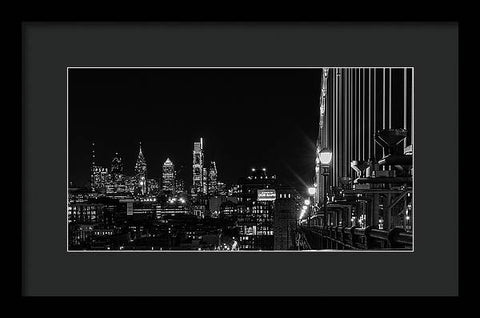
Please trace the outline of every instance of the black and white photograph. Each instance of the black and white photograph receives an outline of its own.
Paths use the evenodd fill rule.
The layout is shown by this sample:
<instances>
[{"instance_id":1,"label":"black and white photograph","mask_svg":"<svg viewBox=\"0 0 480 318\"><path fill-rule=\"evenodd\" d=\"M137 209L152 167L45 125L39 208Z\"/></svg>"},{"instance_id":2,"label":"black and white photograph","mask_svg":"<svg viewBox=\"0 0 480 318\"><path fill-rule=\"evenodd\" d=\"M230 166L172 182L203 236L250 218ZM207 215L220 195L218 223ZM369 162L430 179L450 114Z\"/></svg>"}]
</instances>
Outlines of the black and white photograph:
<instances>
[{"instance_id":1,"label":"black and white photograph","mask_svg":"<svg viewBox=\"0 0 480 318\"><path fill-rule=\"evenodd\" d=\"M78 67L67 67L67 159L68 189L65 224L68 252L380 252L413 252L414 240L413 164L414 160L414 67L377 66L313 67Z\"/></svg>"}]
</instances>

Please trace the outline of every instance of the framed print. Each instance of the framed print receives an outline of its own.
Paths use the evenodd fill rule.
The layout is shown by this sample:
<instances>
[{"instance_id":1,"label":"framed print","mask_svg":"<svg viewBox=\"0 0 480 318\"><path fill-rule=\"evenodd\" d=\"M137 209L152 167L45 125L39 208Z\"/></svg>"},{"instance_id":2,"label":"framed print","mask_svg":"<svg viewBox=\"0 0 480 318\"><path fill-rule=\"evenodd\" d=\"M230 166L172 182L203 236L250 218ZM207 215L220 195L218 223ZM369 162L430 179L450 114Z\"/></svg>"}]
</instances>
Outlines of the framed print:
<instances>
[{"instance_id":1,"label":"framed print","mask_svg":"<svg viewBox=\"0 0 480 318\"><path fill-rule=\"evenodd\" d=\"M458 295L458 25L454 23L184 23L53 23L29 22L23 24L24 84L24 207L22 217L24 295L33 296L415 296L423 295L452 296Z\"/></svg>"}]
</instances>

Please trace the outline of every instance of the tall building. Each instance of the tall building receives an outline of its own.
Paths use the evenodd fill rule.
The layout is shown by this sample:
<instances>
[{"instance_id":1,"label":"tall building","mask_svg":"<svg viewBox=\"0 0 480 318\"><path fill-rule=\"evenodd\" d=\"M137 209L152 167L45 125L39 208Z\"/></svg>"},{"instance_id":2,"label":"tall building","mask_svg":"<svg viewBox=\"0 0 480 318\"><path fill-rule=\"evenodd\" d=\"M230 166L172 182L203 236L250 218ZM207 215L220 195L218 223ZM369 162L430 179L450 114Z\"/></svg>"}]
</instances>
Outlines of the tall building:
<instances>
[{"instance_id":1,"label":"tall building","mask_svg":"<svg viewBox=\"0 0 480 318\"><path fill-rule=\"evenodd\" d=\"M276 192L277 197L274 204L274 218L273 222L274 242L274 250L288 250L296 248L296 240L295 235L301 202L299 195L295 189L287 186L283 186L281 187L277 187Z\"/></svg>"},{"instance_id":2,"label":"tall building","mask_svg":"<svg viewBox=\"0 0 480 318\"><path fill-rule=\"evenodd\" d=\"M213 195L219 194L218 193L218 186L217 171L216 164L213 160L210 164L208 174L208 194Z\"/></svg>"},{"instance_id":3,"label":"tall building","mask_svg":"<svg viewBox=\"0 0 480 318\"><path fill-rule=\"evenodd\" d=\"M108 177L108 168L104 167L101 166L96 164L96 158L95 151L94 146L95 148L95 144L93 141L92 146L92 160L90 180L91 190L93 192L104 192L105 190Z\"/></svg>"},{"instance_id":4,"label":"tall building","mask_svg":"<svg viewBox=\"0 0 480 318\"><path fill-rule=\"evenodd\" d=\"M175 190L175 170L173 162L168 158L167 158L163 165L162 170L162 190L164 191L173 193Z\"/></svg>"},{"instance_id":5,"label":"tall building","mask_svg":"<svg viewBox=\"0 0 480 318\"><path fill-rule=\"evenodd\" d=\"M96 165L95 164L92 168L92 172L91 177L92 181L91 182L92 191L97 192L104 192L106 187L108 176L108 168Z\"/></svg>"},{"instance_id":6,"label":"tall building","mask_svg":"<svg viewBox=\"0 0 480 318\"><path fill-rule=\"evenodd\" d=\"M203 167L202 172L202 193L207 194L209 193L209 183L208 176L209 178L208 171L207 167Z\"/></svg>"},{"instance_id":7,"label":"tall building","mask_svg":"<svg viewBox=\"0 0 480 318\"><path fill-rule=\"evenodd\" d=\"M145 158L142 151L141 142L139 145L139 152L135 166L135 174L137 191L144 196L147 192L147 166Z\"/></svg>"},{"instance_id":8,"label":"tall building","mask_svg":"<svg viewBox=\"0 0 480 318\"><path fill-rule=\"evenodd\" d=\"M122 159L119 155L117 151L113 159L112 158L111 169L112 179L115 184L122 182L123 176L124 167L123 164Z\"/></svg>"},{"instance_id":9,"label":"tall building","mask_svg":"<svg viewBox=\"0 0 480 318\"><path fill-rule=\"evenodd\" d=\"M274 202L276 198L276 189L277 184L275 176L268 176L265 169L252 169L251 175L245 178L239 179L240 195L240 204L237 223L240 230L240 249L249 250L270 250L274 249L273 221L274 207Z\"/></svg>"},{"instance_id":10,"label":"tall building","mask_svg":"<svg viewBox=\"0 0 480 318\"><path fill-rule=\"evenodd\" d=\"M201 137L199 142L194 142L193 157L193 175L192 194L202 193L204 189L204 163L203 140Z\"/></svg>"}]
</instances>

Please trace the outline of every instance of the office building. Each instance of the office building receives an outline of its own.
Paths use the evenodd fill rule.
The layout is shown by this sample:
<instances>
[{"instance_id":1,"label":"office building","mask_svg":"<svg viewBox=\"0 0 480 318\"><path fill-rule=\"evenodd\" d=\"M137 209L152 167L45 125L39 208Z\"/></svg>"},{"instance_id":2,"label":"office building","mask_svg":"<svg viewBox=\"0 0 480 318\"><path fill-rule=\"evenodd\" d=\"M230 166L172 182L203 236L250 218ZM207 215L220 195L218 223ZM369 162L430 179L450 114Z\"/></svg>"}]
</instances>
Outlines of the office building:
<instances>
[{"instance_id":1,"label":"office building","mask_svg":"<svg viewBox=\"0 0 480 318\"><path fill-rule=\"evenodd\" d=\"M195 195L204 192L204 163L203 140L201 137L199 142L194 142L193 157L193 173L192 194Z\"/></svg>"},{"instance_id":2,"label":"office building","mask_svg":"<svg viewBox=\"0 0 480 318\"><path fill-rule=\"evenodd\" d=\"M274 250L274 245L273 225L274 203L276 199L276 190L277 182L275 176L268 176L265 168L259 169L254 168L249 176L239 180L240 202L239 207L237 224L240 230L239 245L241 250Z\"/></svg>"},{"instance_id":3,"label":"office building","mask_svg":"<svg viewBox=\"0 0 480 318\"><path fill-rule=\"evenodd\" d=\"M139 152L135 166L135 168L136 190L137 194L143 195L147 194L148 190L147 183L147 166L145 158L142 151L141 142L139 145Z\"/></svg>"},{"instance_id":4,"label":"office building","mask_svg":"<svg viewBox=\"0 0 480 318\"><path fill-rule=\"evenodd\" d=\"M218 193L218 189L217 170L216 164L213 160L210 164L208 174L208 194L211 195L217 195Z\"/></svg>"},{"instance_id":5,"label":"office building","mask_svg":"<svg viewBox=\"0 0 480 318\"><path fill-rule=\"evenodd\" d=\"M168 158L167 158L163 165L162 170L162 189L164 192L173 193L175 190L175 168L173 162Z\"/></svg>"}]
</instances>

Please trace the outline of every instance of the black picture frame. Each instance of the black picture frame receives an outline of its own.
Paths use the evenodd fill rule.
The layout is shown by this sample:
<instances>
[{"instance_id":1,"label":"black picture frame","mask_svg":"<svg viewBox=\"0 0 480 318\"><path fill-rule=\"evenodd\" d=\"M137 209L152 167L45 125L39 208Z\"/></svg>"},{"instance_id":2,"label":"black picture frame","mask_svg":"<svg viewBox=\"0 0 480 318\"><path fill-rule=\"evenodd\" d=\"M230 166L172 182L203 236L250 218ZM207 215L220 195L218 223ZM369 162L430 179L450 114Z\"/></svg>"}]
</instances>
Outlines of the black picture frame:
<instances>
[{"instance_id":1,"label":"black picture frame","mask_svg":"<svg viewBox=\"0 0 480 318\"><path fill-rule=\"evenodd\" d=\"M227 296L243 296L247 295L262 296L340 296L356 296L365 295L376 296L380 294L391 296L400 296L411 295L415 296L428 294L429 295L436 296L440 295L445 296L445 295L450 296L458 295L458 274L449 277L448 288L441 290L437 287L430 290L417 289L413 288L410 290L401 290L399 284L395 285L395 291L390 293L383 289L378 287L376 291L372 292L367 292L359 290L355 290L358 286L354 288L344 284L343 287L337 290L324 290L319 293L318 290L318 281L312 282L309 284L316 287L317 291L310 294L305 292L305 286L298 282L298 281L287 279L281 275L278 276L283 278L282 285L286 286L290 284L293 286L288 286L288 292L280 293L277 285L275 290L256 290L256 292L248 291L248 288L240 293L238 288L233 292L229 293L221 283L217 281L210 286L216 288L216 292L206 292L197 287L196 293L190 291L190 293L175 292L171 290L167 293L151 294L147 292L139 292L138 289L141 289L140 284L133 288L129 288L130 294L125 290L118 292L117 288L117 294L112 293L117 296L195 296L217 296L221 294ZM60 26L63 22L56 22L54 23L45 21L41 23L30 21L22 21L21 25L22 45L22 49L23 57L21 65L22 65L23 72L22 80L28 79L28 69L33 64L26 63L28 59L25 49L29 46L26 46L27 29L31 26L36 24L41 25L51 25ZM28 138L29 124L24 122L28 117L28 108L24 107L29 102L28 93L23 98L23 109L22 116L23 114L22 122L23 148L20 150L23 150L24 168L28 165L28 158L25 154L29 153L31 157L32 153L28 145ZM56 290L55 291L51 284L46 291L44 291L44 295L51 296L61 294L75 296L93 296L108 295L110 294L108 290L100 290L91 286L91 291L85 290L81 292L67 291L60 292L60 290ZM440 22L440 21L428 23L422 22L408 22L402 26L404 27L407 25L411 27L415 26L417 37L418 35L418 30L425 26L433 28L451 27L457 31L452 33L458 32L458 27L458 23L452 20ZM28 260L28 249L25 245L29 239L24 237L34 234L25 230L25 222L28 222L29 215L22 214L20 221L21 228L22 254L22 264L25 265L25 256ZM32 293L29 289L28 274L25 278L25 266L22 266L22 279L21 294L25 296L36 296L43 295L43 293L39 290L48 286L38 283L38 290ZM341 26L344 33L349 31L344 31L348 26L352 27L356 22L351 21L343 24L339 24L336 22L328 22L327 24L323 24L329 27ZM24 196L20 199L23 209L25 208L26 199L28 199L28 191L25 187L25 179L22 180L22 188ZM312 22L296 24L290 20L290 26L294 24L296 28L299 28L314 24L319 25L323 25L322 22ZM458 135L458 126L453 125L450 132L454 134L451 138L447 138L448 141L453 142L457 139L453 137ZM364 259L367 257L363 255L357 260L360 262L373 262L378 264L382 264L381 260ZM185 273L184 279L188 280L188 279L196 284L200 283L191 274ZM458 187L456 190L454 185L458 185L458 179L451 184L445 185L452 191L458 191ZM458 246L458 237L455 245L450 247L455 254L458 254L460 250ZM458 266L454 259L449 258L452 263L450 269L458 269ZM346 62L343 64L357 64L363 59L356 57L354 63L350 62ZM250 21L250 27L253 28L263 24ZM437 120L449 120L452 125L452 116L440 119L436 116ZM222 262L222 256L215 256L214 262ZM388 57L382 56L383 60L378 63L385 65L386 61L388 61ZM386 26L390 27L395 23L376 22ZM22 92L27 93L28 91L28 87L24 84ZM458 211L454 218L458 225L459 216ZM191 20L188 24L187 22L184 27L195 25ZM453 153L451 159L457 162L458 158ZM457 83L456 92L454 91L454 95L456 94L458 101L458 81ZM210 25L218 26L220 22L210 23L206 23ZM25 174L25 170L21 169L24 173L22 175L23 178L28 177L28 173ZM172 266L179 260L171 261L170 268L172 270ZM445 38L441 38L442 44L447 46ZM284 261L276 258L275 262L281 263ZM453 41L453 45L458 42L458 33L457 33L456 41ZM274 25L278 28L279 24L278 21L275 21ZM422 262L428 262L427 258L422 258ZM416 87L416 93L418 95L420 88ZM142 260L133 260L142 264ZM433 268L424 264L426 268L432 269ZM458 48L453 50L458 54ZM424 250L420 249L418 253L422 253ZM30 261L29 266L35 266ZM346 271L347 267L343 267L342 270ZM373 27L376 24L368 24ZM434 266L440 266L438 262ZM454 228L452 233L455 236ZM309 270L315 269L312 266ZM74 23L78 26L82 24ZM415 134L419 134L418 129ZM41 266L46 266L44 262ZM237 21L236 26L240 25ZM360 284L361 286L365 286L365 284ZM423 53L428 56L429 55L424 52ZM433 58L431 54L429 58ZM422 273L418 273L420 277ZM33 171L28 169L27 169L27 171ZM317 260L320 264L322 262ZM424 283L423 286L428 285ZM194 64L199 62L195 61ZM152 25L150 22L148 25ZM457 62L457 68L458 66L458 60ZM202 256L204 259L206 256ZM105 261L105 257L104 259L101 261ZM393 269L391 272L395 272ZM227 264L227 266L232 264ZM347 264L348 262L343 263Z\"/></svg>"}]
</instances>

